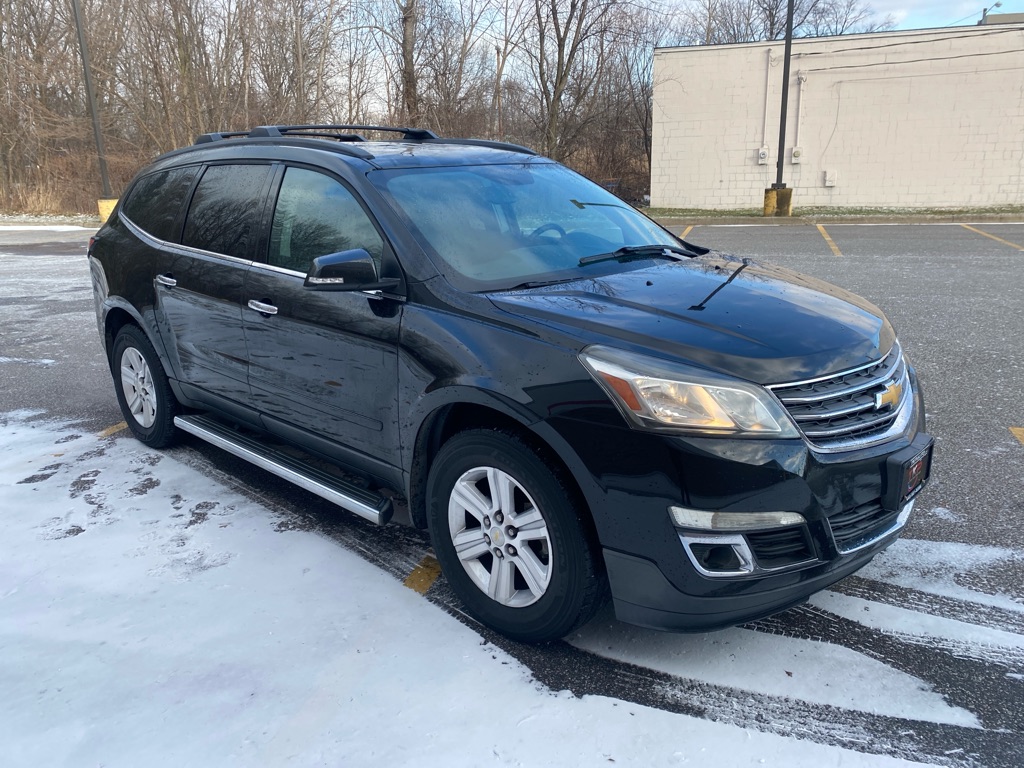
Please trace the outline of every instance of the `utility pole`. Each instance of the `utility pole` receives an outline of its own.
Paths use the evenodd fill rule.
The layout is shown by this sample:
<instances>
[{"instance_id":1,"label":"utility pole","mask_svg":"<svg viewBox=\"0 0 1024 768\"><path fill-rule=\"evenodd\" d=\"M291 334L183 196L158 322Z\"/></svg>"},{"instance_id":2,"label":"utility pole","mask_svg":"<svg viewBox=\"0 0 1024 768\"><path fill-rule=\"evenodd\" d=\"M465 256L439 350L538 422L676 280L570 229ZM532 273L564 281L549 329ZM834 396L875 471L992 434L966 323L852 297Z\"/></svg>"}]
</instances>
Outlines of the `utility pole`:
<instances>
[{"instance_id":1,"label":"utility pole","mask_svg":"<svg viewBox=\"0 0 1024 768\"><path fill-rule=\"evenodd\" d=\"M792 45L794 9L794 0L788 0L781 100L780 125L777 158L777 170L775 183L765 191L764 216L790 216L792 212L792 192L783 181L785 154L785 147Z\"/></svg>"},{"instance_id":2,"label":"utility pole","mask_svg":"<svg viewBox=\"0 0 1024 768\"><path fill-rule=\"evenodd\" d=\"M112 194L109 179L105 150L92 81L88 50L79 0L72 0L72 2L83 65L85 89L92 122L99 163L99 168L102 182L104 198L111 198Z\"/></svg>"},{"instance_id":3,"label":"utility pole","mask_svg":"<svg viewBox=\"0 0 1024 768\"><path fill-rule=\"evenodd\" d=\"M787 186L783 181L785 144L787 120L790 75L794 8L794 0L788 0L787 22L784 53L783 76L781 101L780 128L778 147L776 181L772 186L776 189L783 189Z\"/></svg>"}]
</instances>

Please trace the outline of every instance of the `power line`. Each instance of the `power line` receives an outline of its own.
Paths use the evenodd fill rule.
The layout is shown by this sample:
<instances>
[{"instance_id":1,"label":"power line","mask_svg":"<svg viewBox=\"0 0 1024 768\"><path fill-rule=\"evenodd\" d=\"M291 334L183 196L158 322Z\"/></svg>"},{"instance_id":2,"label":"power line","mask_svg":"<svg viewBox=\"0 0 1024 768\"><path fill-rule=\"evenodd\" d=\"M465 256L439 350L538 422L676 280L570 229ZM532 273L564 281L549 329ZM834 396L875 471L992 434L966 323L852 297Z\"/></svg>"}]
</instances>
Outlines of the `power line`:
<instances>
[{"instance_id":1,"label":"power line","mask_svg":"<svg viewBox=\"0 0 1024 768\"><path fill-rule=\"evenodd\" d=\"M896 62L885 61L860 64L838 65L829 67L813 68L809 68L804 71L817 72L846 69L865 68L883 66L895 66L903 64L942 61L1010 54L1021 54L1021 50L1007 50L1002 51L966 54L952 56L934 57L907 60Z\"/></svg>"},{"instance_id":2,"label":"power line","mask_svg":"<svg viewBox=\"0 0 1024 768\"><path fill-rule=\"evenodd\" d=\"M977 11L975 11L962 18L950 23L943 25L943 28L953 26L961 22L971 18L977 15Z\"/></svg>"},{"instance_id":3,"label":"power line","mask_svg":"<svg viewBox=\"0 0 1024 768\"><path fill-rule=\"evenodd\" d=\"M804 58L822 55L829 55L847 52L855 52L897 47L904 47L912 45L927 44L949 40L962 40L965 36L964 32L941 37L888 43L879 45L844 48L821 51L802 52L795 55ZM1023 31L1018 27L988 31L980 31L971 30L970 38L1012 33L1019 33ZM814 38L805 38L809 40Z\"/></svg>"}]
</instances>

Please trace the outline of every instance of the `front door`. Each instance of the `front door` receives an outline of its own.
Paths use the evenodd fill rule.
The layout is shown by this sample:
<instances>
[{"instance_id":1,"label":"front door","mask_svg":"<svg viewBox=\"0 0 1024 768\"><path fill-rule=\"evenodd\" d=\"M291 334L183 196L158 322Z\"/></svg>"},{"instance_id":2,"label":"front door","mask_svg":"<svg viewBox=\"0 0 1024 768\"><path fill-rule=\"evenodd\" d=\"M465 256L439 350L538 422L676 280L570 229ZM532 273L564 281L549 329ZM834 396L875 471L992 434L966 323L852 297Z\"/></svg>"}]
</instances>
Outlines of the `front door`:
<instances>
[{"instance_id":1,"label":"front door","mask_svg":"<svg viewBox=\"0 0 1024 768\"><path fill-rule=\"evenodd\" d=\"M333 442L338 451L334 456L372 474L387 474L384 465L398 465L397 392L397 348L402 305L389 299L372 298L360 292L318 292L303 288L304 277L315 257L355 248L365 248L380 265L385 241L352 191L335 177L303 168L288 167L284 174L273 217L266 264L254 263L245 278L243 319L249 359L249 378L253 399L268 428L294 438L293 427Z\"/></svg>"}]
</instances>

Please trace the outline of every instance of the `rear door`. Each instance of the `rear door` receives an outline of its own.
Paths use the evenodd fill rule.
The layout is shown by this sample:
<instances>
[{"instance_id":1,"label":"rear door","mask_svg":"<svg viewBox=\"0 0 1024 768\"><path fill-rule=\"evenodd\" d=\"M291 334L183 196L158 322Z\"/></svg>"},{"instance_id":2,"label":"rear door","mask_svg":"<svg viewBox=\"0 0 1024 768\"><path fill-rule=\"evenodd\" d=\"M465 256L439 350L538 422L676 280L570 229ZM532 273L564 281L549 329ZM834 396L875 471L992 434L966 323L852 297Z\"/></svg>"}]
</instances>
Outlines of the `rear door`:
<instances>
[{"instance_id":1,"label":"rear door","mask_svg":"<svg viewBox=\"0 0 1024 768\"><path fill-rule=\"evenodd\" d=\"M177 378L188 386L188 394L220 406L251 403L246 345L242 324L242 290L245 274L251 263L259 234L264 203L271 178L272 165L267 164L217 164L205 168L191 198L181 236L181 244L163 272L157 276L157 302L161 331L171 355Z\"/></svg>"},{"instance_id":2,"label":"rear door","mask_svg":"<svg viewBox=\"0 0 1024 768\"><path fill-rule=\"evenodd\" d=\"M397 394L397 348L402 303L357 292L310 291L302 286L314 257L364 247L385 271L395 269L385 243L373 219L351 188L336 177L315 170L293 166L285 168L274 208L265 263L255 263L249 271L245 282L243 321L248 348L249 378L254 401L268 429L309 444L304 435L331 441L326 453L363 471L386 477L398 463ZM323 444L314 439L315 447L324 450Z\"/></svg>"}]
</instances>

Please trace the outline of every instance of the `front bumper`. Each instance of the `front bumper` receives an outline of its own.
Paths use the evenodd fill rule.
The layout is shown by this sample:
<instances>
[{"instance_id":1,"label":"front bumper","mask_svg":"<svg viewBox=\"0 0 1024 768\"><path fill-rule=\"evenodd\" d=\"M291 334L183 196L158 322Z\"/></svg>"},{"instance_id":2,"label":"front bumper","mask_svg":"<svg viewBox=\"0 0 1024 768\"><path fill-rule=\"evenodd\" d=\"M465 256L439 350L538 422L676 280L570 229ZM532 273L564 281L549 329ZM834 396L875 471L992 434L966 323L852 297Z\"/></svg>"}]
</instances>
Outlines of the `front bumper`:
<instances>
[{"instance_id":1,"label":"front bumper","mask_svg":"<svg viewBox=\"0 0 1024 768\"><path fill-rule=\"evenodd\" d=\"M637 556L606 549L603 553L612 589L615 613L619 620L635 625L664 630L692 632L721 629L768 616L805 602L810 596L862 568L879 552L894 542L903 526L902 522L853 553L788 574L780 573L759 573L746 578L758 587L754 591L738 590L735 594L691 595L680 590L670 583L655 563ZM906 509L903 523L911 510ZM912 508L912 501L906 506Z\"/></svg>"},{"instance_id":2,"label":"front bumper","mask_svg":"<svg viewBox=\"0 0 1024 768\"><path fill-rule=\"evenodd\" d=\"M735 625L787 609L866 565L874 555L894 542L906 522L912 502L893 503L894 469L904 459L928 449L933 440L923 432L923 402L916 379L912 377L914 414L904 434L886 443L840 453L820 453L798 439L786 441L669 437L623 429L609 440L606 425L589 433L577 422L572 432L574 446L601 492L588 496L603 551L617 617L631 624L676 631L703 631ZM702 510L743 513L779 511L800 513L806 524L740 534L749 545L755 567L749 573L713 575L703 573L685 546L701 533L675 528L667 510L672 504Z\"/></svg>"}]
</instances>

